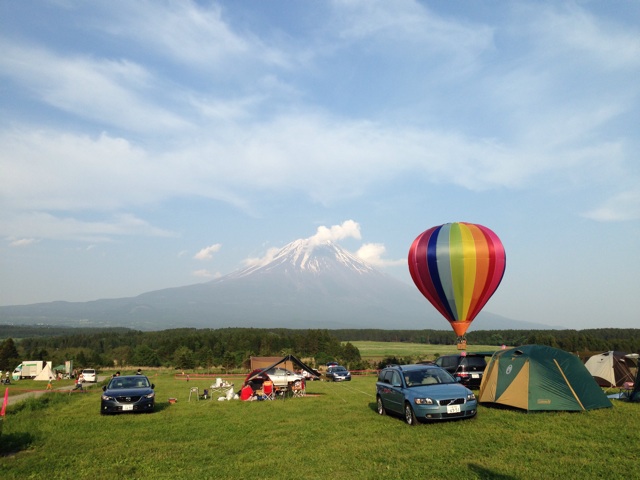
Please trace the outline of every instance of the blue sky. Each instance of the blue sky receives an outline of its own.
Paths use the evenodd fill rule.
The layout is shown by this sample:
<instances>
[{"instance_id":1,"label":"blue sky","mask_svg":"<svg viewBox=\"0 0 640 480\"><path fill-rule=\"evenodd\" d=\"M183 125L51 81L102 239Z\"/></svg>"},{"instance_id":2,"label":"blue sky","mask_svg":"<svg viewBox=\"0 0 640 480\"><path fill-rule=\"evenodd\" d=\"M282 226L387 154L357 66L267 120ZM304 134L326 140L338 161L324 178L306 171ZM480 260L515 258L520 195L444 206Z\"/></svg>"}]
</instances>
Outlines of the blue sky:
<instances>
[{"instance_id":1,"label":"blue sky","mask_svg":"<svg viewBox=\"0 0 640 480\"><path fill-rule=\"evenodd\" d=\"M431 2L398 0L370 1L100 1L0 2L0 305L133 296L147 291L207 281L268 257L271 251L297 239L321 234L410 284L406 255L415 236L432 226L455 221L479 222L495 231L505 244L508 265L502 284L484 309L511 318L570 328L639 327L640 217L640 2Z\"/></svg>"}]
</instances>

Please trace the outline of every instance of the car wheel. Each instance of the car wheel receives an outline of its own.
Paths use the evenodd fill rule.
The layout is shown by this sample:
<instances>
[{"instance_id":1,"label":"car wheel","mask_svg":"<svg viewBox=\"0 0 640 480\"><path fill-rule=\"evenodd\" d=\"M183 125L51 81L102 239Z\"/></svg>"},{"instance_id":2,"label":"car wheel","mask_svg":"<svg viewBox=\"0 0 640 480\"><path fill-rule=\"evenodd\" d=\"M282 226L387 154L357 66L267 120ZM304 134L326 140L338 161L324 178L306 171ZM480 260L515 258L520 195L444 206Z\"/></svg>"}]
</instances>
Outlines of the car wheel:
<instances>
[{"instance_id":1,"label":"car wheel","mask_svg":"<svg viewBox=\"0 0 640 480\"><path fill-rule=\"evenodd\" d=\"M413 410L410 404L409 403L405 403L405 420L408 425L413 426L417 424L417 420Z\"/></svg>"},{"instance_id":2,"label":"car wheel","mask_svg":"<svg viewBox=\"0 0 640 480\"><path fill-rule=\"evenodd\" d=\"M381 397L378 396L377 401L377 411L379 415L384 416L386 413Z\"/></svg>"}]
</instances>

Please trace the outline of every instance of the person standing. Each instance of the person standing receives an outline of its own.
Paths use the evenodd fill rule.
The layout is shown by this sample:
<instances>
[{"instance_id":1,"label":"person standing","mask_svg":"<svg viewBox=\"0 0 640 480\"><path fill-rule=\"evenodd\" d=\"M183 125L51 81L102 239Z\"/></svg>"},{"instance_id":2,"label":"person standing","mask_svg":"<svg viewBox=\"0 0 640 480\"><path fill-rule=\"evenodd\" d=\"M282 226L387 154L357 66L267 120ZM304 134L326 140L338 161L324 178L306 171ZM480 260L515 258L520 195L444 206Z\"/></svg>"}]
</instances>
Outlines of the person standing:
<instances>
[{"instance_id":1,"label":"person standing","mask_svg":"<svg viewBox=\"0 0 640 480\"><path fill-rule=\"evenodd\" d=\"M83 388L84 378L83 374L81 372L80 374L76 380L76 384L73 390L78 390L78 389L82 392L84 392Z\"/></svg>"}]
</instances>

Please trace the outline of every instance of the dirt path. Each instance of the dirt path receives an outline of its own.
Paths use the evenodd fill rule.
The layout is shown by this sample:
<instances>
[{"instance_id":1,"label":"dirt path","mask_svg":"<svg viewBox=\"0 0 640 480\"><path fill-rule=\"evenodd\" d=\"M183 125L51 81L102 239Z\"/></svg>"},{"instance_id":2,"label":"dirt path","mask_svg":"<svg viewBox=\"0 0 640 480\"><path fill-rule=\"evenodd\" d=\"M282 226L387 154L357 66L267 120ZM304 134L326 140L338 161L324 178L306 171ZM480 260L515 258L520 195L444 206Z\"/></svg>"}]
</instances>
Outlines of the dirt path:
<instances>
[{"instance_id":1,"label":"dirt path","mask_svg":"<svg viewBox=\"0 0 640 480\"><path fill-rule=\"evenodd\" d=\"M74 384L58 388L54 388L54 390L37 390L31 391L16 395L10 396L8 398L8 406L14 405L19 402L32 397L36 398L51 392L66 392L70 391L74 388ZM89 389L93 389L95 385L103 380L108 377L102 376L98 376L98 378L96 384L91 384L92 385L84 386L85 390ZM17 386L14 383L6 387L10 389ZM5 390L0 389L3 395Z\"/></svg>"}]
</instances>

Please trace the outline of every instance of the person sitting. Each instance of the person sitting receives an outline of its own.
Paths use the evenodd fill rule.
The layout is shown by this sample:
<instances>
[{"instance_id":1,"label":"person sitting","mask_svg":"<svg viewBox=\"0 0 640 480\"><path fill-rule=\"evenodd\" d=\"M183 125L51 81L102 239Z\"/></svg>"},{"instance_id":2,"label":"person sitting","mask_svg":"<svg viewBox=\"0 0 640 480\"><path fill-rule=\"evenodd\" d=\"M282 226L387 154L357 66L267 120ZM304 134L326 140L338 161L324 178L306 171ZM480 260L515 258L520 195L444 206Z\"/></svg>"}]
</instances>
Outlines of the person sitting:
<instances>
[{"instance_id":1,"label":"person sitting","mask_svg":"<svg viewBox=\"0 0 640 480\"><path fill-rule=\"evenodd\" d=\"M247 384L243 387L241 391L240 398L243 401L249 401L254 400L254 391L251 387L251 386Z\"/></svg>"}]
</instances>

